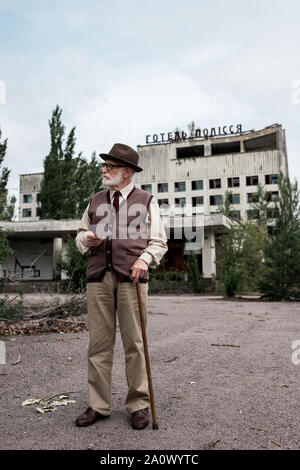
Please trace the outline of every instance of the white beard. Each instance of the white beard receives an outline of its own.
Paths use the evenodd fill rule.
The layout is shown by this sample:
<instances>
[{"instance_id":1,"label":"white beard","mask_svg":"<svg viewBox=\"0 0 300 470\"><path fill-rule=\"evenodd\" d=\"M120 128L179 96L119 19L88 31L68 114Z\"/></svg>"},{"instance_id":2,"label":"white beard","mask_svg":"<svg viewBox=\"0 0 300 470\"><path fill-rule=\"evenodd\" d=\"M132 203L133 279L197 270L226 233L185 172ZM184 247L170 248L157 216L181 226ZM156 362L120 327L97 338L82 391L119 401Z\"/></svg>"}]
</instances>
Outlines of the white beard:
<instances>
[{"instance_id":1,"label":"white beard","mask_svg":"<svg viewBox=\"0 0 300 470\"><path fill-rule=\"evenodd\" d=\"M119 173L113 178L112 178L108 175L103 175L103 185L107 187L111 187L118 186L123 183L124 180L122 171L123 170L119 169Z\"/></svg>"}]
</instances>

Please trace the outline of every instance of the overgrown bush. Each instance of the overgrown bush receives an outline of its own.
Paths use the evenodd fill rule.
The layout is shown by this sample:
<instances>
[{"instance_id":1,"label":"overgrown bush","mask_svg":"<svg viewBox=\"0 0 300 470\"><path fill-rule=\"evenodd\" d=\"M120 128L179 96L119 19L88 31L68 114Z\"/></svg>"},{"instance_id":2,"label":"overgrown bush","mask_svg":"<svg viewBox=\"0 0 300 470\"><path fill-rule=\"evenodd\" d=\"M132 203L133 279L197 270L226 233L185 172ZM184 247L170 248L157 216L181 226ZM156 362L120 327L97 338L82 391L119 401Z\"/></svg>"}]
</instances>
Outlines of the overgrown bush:
<instances>
[{"instance_id":1,"label":"overgrown bush","mask_svg":"<svg viewBox=\"0 0 300 470\"><path fill-rule=\"evenodd\" d=\"M57 263L57 267L66 273L69 279L68 286L68 290L74 293L81 293L85 291L86 285L86 272L88 260L90 253L88 252L83 255L79 252L76 246L75 239L70 235L68 239L68 244L67 248L66 255L59 259Z\"/></svg>"},{"instance_id":2,"label":"overgrown bush","mask_svg":"<svg viewBox=\"0 0 300 470\"><path fill-rule=\"evenodd\" d=\"M0 319L7 319L12 321L16 321L20 320L25 309L24 304L24 286L23 284L18 288L18 293L15 297L11 298L7 295L0 299Z\"/></svg>"},{"instance_id":3,"label":"overgrown bush","mask_svg":"<svg viewBox=\"0 0 300 470\"><path fill-rule=\"evenodd\" d=\"M205 286L203 274L199 272L198 266L197 255L192 251L188 254L187 258L188 270L188 277L189 285L191 289L194 293L204 293L205 291Z\"/></svg>"}]
</instances>

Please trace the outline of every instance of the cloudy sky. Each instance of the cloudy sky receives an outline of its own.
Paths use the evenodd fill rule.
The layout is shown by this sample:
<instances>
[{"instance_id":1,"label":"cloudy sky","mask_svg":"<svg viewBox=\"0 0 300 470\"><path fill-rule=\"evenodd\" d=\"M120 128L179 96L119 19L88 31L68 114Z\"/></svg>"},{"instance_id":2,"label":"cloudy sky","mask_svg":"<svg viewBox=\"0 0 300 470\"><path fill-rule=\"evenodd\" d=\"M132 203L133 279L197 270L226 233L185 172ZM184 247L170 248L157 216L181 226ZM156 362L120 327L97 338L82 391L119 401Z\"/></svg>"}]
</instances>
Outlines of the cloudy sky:
<instances>
[{"instance_id":1,"label":"cloudy sky","mask_svg":"<svg viewBox=\"0 0 300 470\"><path fill-rule=\"evenodd\" d=\"M0 0L0 125L3 136L8 138L8 150L5 164L11 169L10 190L18 194L19 174L39 172L43 171L43 160L49 151L49 131L48 120L57 103L63 110L62 118L67 131L76 126L76 150L89 159L93 151L108 152L114 142L123 142L133 146L145 143L145 135L173 130L177 126L185 130L193 119L199 128L242 123L244 129L259 129L274 123L281 123L286 130L290 177L300 179L300 30L299 26L300 4L299 0L215 0L211 2L197 0Z\"/></svg>"}]
</instances>

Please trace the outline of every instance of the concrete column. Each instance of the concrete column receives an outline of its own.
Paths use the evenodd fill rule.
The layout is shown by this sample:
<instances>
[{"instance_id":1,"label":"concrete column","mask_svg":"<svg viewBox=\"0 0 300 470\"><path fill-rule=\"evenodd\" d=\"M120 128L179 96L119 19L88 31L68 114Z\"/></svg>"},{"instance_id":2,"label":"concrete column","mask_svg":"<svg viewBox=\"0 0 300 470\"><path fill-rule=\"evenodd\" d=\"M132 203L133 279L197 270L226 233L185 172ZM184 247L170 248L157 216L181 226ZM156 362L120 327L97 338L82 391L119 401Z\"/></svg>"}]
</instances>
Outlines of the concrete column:
<instances>
[{"instance_id":1,"label":"concrete column","mask_svg":"<svg viewBox=\"0 0 300 470\"><path fill-rule=\"evenodd\" d=\"M211 156L212 154L211 146L211 142L210 140L208 141L205 140L204 143L204 155L207 156Z\"/></svg>"},{"instance_id":2,"label":"concrete column","mask_svg":"<svg viewBox=\"0 0 300 470\"><path fill-rule=\"evenodd\" d=\"M62 249L61 256L63 257L65 256L67 252L68 244L66 239L63 239L62 242ZM67 274L63 271L61 273L61 280L63 280L68 279L68 278Z\"/></svg>"},{"instance_id":3,"label":"concrete column","mask_svg":"<svg viewBox=\"0 0 300 470\"><path fill-rule=\"evenodd\" d=\"M215 245L215 236L214 232L206 232L205 234L203 250L202 251L203 274L205 278L211 278L213 274L214 276L216 273L216 265L215 260L216 262Z\"/></svg>"},{"instance_id":4,"label":"concrete column","mask_svg":"<svg viewBox=\"0 0 300 470\"><path fill-rule=\"evenodd\" d=\"M57 269L56 263L61 256L62 254L62 238L54 238L53 241L53 263L52 267L53 275L53 280L57 280L61 279L61 271Z\"/></svg>"}]
</instances>

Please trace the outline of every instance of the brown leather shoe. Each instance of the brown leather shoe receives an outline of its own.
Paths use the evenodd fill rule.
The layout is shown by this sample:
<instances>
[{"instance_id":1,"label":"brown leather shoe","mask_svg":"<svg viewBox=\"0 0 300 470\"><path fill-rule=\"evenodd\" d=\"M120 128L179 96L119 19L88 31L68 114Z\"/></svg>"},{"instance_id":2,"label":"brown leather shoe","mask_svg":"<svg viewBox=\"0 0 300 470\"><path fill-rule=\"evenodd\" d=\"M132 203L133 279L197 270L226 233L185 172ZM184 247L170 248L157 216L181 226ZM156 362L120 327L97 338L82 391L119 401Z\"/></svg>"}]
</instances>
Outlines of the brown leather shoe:
<instances>
[{"instance_id":1,"label":"brown leather shoe","mask_svg":"<svg viewBox=\"0 0 300 470\"><path fill-rule=\"evenodd\" d=\"M89 407L88 407L86 411L81 415L77 418L76 423L75 421L76 426L81 426L79 427L88 426L94 424L97 420L102 419L108 418L109 416L102 415L98 412Z\"/></svg>"},{"instance_id":2,"label":"brown leather shoe","mask_svg":"<svg viewBox=\"0 0 300 470\"><path fill-rule=\"evenodd\" d=\"M149 423L149 412L148 408L146 408L132 413L131 418L131 425L133 429L141 430L147 427Z\"/></svg>"}]
</instances>

